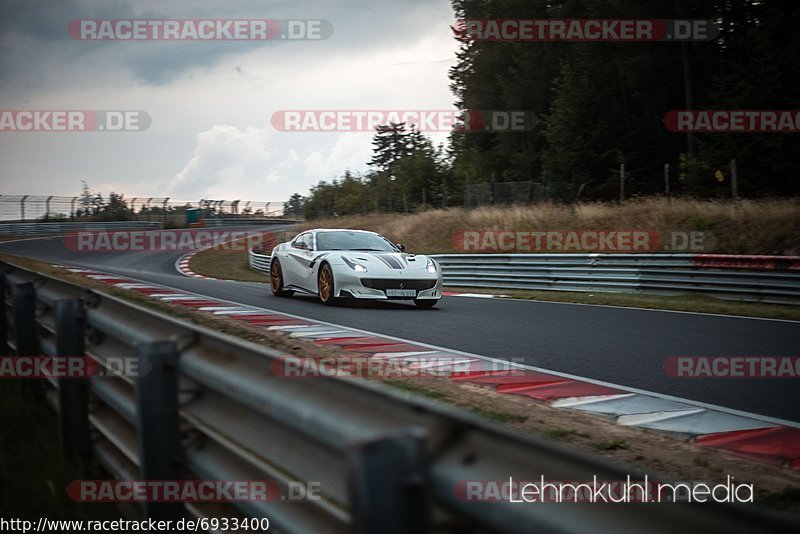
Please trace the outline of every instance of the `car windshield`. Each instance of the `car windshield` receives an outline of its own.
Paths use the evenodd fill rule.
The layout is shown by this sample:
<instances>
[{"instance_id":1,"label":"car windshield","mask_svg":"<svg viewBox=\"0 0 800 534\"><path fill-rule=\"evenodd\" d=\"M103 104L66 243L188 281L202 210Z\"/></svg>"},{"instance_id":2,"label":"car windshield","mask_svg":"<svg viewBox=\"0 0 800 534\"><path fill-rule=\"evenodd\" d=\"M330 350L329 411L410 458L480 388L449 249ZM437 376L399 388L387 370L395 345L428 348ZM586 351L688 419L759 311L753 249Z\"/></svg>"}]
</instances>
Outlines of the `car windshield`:
<instances>
[{"instance_id":1,"label":"car windshield","mask_svg":"<svg viewBox=\"0 0 800 534\"><path fill-rule=\"evenodd\" d=\"M333 232L321 232L317 234L317 249L322 251L331 250L359 250L366 251L397 252L397 249L387 240L381 236L369 233L349 231L337 231Z\"/></svg>"}]
</instances>

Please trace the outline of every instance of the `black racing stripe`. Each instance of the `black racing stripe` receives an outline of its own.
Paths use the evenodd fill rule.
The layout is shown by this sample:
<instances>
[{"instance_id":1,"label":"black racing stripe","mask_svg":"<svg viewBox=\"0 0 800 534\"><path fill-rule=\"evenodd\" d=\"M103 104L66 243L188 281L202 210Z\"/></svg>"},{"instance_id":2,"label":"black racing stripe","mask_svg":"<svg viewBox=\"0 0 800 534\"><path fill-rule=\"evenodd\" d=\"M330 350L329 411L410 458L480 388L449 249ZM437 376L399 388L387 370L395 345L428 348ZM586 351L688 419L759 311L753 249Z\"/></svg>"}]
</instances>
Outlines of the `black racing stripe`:
<instances>
[{"instance_id":1,"label":"black racing stripe","mask_svg":"<svg viewBox=\"0 0 800 534\"><path fill-rule=\"evenodd\" d=\"M395 258L389 255L376 255L374 256L382 261L388 266L393 269L403 269L402 264Z\"/></svg>"}]
</instances>

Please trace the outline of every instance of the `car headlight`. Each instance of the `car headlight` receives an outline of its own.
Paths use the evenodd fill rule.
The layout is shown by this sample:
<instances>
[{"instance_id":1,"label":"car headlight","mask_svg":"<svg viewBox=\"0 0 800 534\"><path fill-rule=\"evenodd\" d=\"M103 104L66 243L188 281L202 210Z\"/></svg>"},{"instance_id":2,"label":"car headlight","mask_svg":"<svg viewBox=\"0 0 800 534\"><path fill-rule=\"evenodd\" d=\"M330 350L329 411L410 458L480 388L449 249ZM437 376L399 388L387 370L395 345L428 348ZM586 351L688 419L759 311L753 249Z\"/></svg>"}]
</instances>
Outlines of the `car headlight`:
<instances>
[{"instance_id":1,"label":"car headlight","mask_svg":"<svg viewBox=\"0 0 800 534\"><path fill-rule=\"evenodd\" d=\"M427 271L431 274L436 274L437 270L436 265L433 261L432 259L428 258L427 265Z\"/></svg>"},{"instance_id":2,"label":"car headlight","mask_svg":"<svg viewBox=\"0 0 800 534\"><path fill-rule=\"evenodd\" d=\"M359 263L353 261L346 257L342 257L342 258L347 265L355 271L358 272L367 272L367 268L363 265Z\"/></svg>"}]
</instances>

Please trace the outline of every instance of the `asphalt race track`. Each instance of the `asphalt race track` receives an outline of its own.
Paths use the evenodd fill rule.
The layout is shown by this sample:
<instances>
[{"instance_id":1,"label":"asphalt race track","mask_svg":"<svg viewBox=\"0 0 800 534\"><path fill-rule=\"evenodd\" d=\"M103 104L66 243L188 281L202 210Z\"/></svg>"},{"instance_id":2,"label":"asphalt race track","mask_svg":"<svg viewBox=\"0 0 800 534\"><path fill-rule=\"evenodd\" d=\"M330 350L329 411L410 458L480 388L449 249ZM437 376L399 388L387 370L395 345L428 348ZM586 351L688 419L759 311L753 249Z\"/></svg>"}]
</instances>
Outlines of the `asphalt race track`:
<instances>
[{"instance_id":1,"label":"asphalt race track","mask_svg":"<svg viewBox=\"0 0 800 534\"><path fill-rule=\"evenodd\" d=\"M433 310L419 310L411 303L350 304L327 308L311 297L273 298L266 281L262 284L207 280L187 277L175 271L175 262L183 253L168 252L128 253L73 252L65 248L60 237L0 243L0 251L55 263L82 266L247 305L258 306L328 322L501 359L514 359L529 365L800 423L800 400L797 379L671 379L662 367L669 356L797 356L800 339L800 322L729 317L700 314L499 299L447 297Z\"/></svg>"}]
</instances>

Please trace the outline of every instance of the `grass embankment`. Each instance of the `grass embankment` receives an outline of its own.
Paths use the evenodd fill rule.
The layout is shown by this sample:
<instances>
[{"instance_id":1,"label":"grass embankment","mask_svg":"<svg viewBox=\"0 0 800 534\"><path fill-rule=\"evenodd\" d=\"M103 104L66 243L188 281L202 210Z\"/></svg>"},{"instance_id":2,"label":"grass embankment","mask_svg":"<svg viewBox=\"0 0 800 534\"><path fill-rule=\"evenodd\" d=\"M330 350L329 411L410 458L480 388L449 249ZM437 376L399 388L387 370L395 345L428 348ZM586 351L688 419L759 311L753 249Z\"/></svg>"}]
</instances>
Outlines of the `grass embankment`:
<instances>
[{"instance_id":1,"label":"grass embankment","mask_svg":"<svg viewBox=\"0 0 800 534\"><path fill-rule=\"evenodd\" d=\"M121 513L113 505L100 503L77 503L68 499L65 489L69 481L88 478L86 474L78 464L64 459L60 443L58 418L47 406L44 400L33 395L34 381L28 381L29 388L23 388L21 379L0 381L0 467L0 517L33 520L43 517L51 519L120 519Z\"/></svg>"},{"instance_id":2,"label":"grass embankment","mask_svg":"<svg viewBox=\"0 0 800 534\"><path fill-rule=\"evenodd\" d=\"M226 252L214 250L207 250L198 253L190 259L190 267L194 273L219 279L268 283L269 279L267 274L250 268L247 252Z\"/></svg>"},{"instance_id":3,"label":"grass embankment","mask_svg":"<svg viewBox=\"0 0 800 534\"><path fill-rule=\"evenodd\" d=\"M244 249L247 244L243 241L236 241L235 244L244 246L231 247L236 250L219 250L211 249L199 252L191 257L189 266L192 272L213 278L251 282L269 283L267 274L250 268L248 254ZM273 232L274 241L263 249L264 254L269 254L273 245L292 239L298 232L292 231Z\"/></svg>"},{"instance_id":4,"label":"grass embankment","mask_svg":"<svg viewBox=\"0 0 800 534\"><path fill-rule=\"evenodd\" d=\"M800 255L800 203L795 199L780 199L742 202L676 199L670 202L662 198L631 199L623 203L587 203L572 205L542 203L529 206L502 207L492 206L468 210L463 208L433 210L412 214L369 214L310 221L298 226L297 230L319 227L334 227L373 230L407 246L408 250L423 253L455 253L450 238L458 231L469 230L547 231L562 230L648 230L666 236L673 232L703 231L711 236L704 253Z\"/></svg>"}]
</instances>

